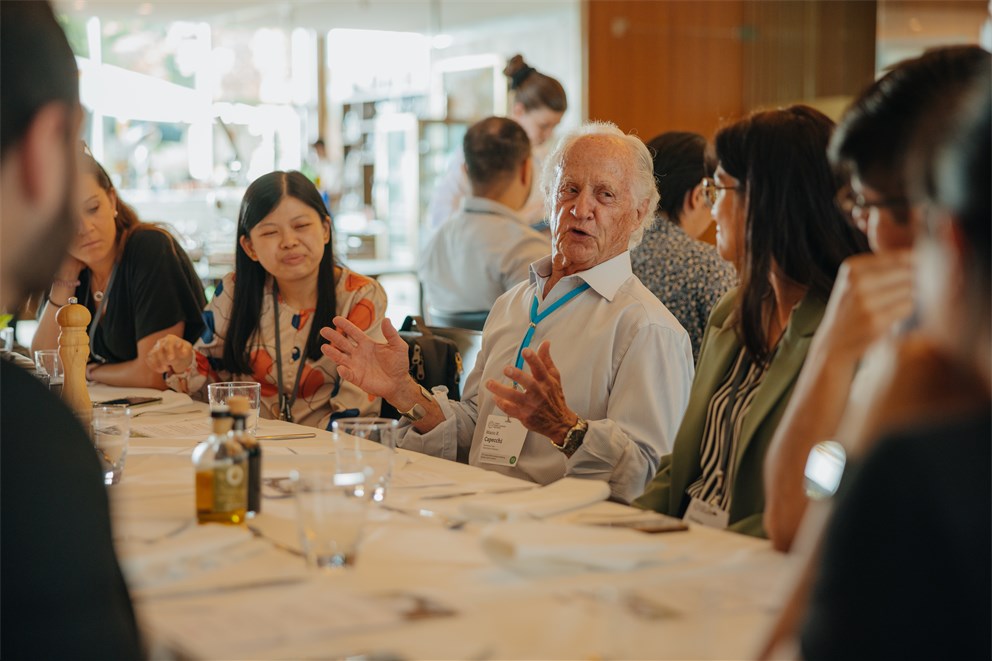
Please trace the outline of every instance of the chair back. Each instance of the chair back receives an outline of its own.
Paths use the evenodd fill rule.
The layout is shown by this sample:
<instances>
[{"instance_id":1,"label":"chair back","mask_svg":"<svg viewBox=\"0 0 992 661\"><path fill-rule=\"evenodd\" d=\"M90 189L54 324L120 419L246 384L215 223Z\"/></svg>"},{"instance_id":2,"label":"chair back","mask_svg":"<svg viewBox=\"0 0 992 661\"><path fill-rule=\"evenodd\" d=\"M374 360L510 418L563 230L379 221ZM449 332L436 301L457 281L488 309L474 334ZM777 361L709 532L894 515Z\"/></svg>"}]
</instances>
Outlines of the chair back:
<instances>
[{"instance_id":1,"label":"chair back","mask_svg":"<svg viewBox=\"0 0 992 661\"><path fill-rule=\"evenodd\" d=\"M434 310L430 310L429 314L430 324L438 326L482 331L489 312L487 311L470 312L448 313L442 313Z\"/></svg>"}]
</instances>

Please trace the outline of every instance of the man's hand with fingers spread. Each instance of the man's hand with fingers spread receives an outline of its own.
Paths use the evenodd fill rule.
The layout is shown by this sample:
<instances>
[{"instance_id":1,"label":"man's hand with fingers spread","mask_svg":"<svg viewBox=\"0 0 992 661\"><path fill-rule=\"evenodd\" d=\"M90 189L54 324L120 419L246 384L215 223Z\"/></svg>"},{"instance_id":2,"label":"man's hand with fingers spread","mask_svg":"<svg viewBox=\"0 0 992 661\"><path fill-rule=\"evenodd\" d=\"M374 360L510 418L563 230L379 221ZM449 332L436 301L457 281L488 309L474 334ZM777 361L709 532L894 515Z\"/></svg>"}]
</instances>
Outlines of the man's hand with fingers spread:
<instances>
[{"instance_id":1,"label":"man's hand with fingers spread","mask_svg":"<svg viewBox=\"0 0 992 661\"><path fill-rule=\"evenodd\" d=\"M578 417L566 404L561 383L561 376L550 355L550 342L545 341L539 347L537 352L526 348L521 354L532 371L529 373L511 366L505 368L504 373L508 378L519 385L519 389L490 380L485 386L494 396L497 407L510 417L517 418L529 430L545 435L557 445L561 446L569 429L576 424Z\"/></svg>"},{"instance_id":2,"label":"man's hand with fingers spread","mask_svg":"<svg viewBox=\"0 0 992 661\"><path fill-rule=\"evenodd\" d=\"M399 390L409 379L409 359L408 346L395 329L388 318L383 320L382 330L387 343L377 343L353 323L338 315L333 321L335 326L321 328L320 335L329 342L321 347L322 352L336 362L341 376L370 394L382 397L391 403Z\"/></svg>"}]
</instances>

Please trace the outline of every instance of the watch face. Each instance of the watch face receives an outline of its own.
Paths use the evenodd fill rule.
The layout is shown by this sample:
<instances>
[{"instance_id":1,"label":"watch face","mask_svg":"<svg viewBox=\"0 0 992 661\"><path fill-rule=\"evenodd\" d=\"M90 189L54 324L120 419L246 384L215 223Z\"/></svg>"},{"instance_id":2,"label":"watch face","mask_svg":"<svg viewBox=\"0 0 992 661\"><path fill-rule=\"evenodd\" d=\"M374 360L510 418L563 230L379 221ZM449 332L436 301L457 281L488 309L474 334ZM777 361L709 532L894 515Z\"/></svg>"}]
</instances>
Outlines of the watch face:
<instances>
[{"instance_id":1,"label":"watch face","mask_svg":"<svg viewBox=\"0 0 992 661\"><path fill-rule=\"evenodd\" d=\"M426 409L420 404L416 404L410 411L400 414L412 421L417 421L425 417L426 413Z\"/></svg>"},{"instance_id":2,"label":"watch face","mask_svg":"<svg viewBox=\"0 0 992 661\"><path fill-rule=\"evenodd\" d=\"M561 450L570 456L581 446L588 428L588 425L581 420L567 432Z\"/></svg>"}]
</instances>

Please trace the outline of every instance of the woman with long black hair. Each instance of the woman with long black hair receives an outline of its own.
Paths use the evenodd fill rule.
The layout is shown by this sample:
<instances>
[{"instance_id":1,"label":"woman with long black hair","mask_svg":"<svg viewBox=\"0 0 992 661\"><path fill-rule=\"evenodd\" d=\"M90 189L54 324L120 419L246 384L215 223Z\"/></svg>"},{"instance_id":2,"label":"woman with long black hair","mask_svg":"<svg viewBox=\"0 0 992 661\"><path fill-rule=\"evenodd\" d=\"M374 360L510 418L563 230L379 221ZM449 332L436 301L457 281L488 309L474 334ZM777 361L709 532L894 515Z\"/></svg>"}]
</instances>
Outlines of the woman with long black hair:
<instances>
[{"instance_id":1,"label":"woman with long black hair","mask_svg":"<svg viewBox=\"0 0 992 661\"><path fill-rule=\"evenodd\" d=\"M698 523L763 537L762 515L764 508L762 469L767 448L786 407L813 336L819 324L839 268L844 259L867 248L864 236L845 220L835 202L836 180L826 156L833 125L830 119L813 108L799 105L755 114L719 130L714 140L719 166L703 188L717 225L717 248L722 258L736 265L742 283L728 292L713 309L705 332L688 405L670 456L662 457L658 474L635 504Z\"/></svg>"},{"instance_id":2,"label":"woman with long black hair","mask_svg":"<svg viewBox=\"0 0 992 661\"><path fill-rule=\"evenodd\" d=\"M160 339L148 357L150 367L164 373L168 387L203 398L207 383L232 380L256 381L261 384L262 417L288 420L326 429L334 418L378 414L381 402L339 377L336 364L320 352L319 329L337 315L346 317L375 339L382 340L381 329L387 298L379 283L335 264L331 242L331 220L314 185L302 173L277 171L259 177L247 188L239 214L235 272L224 277L205 312L207 330L195 346L175 335Z\"/></svg>"}]
</instances>

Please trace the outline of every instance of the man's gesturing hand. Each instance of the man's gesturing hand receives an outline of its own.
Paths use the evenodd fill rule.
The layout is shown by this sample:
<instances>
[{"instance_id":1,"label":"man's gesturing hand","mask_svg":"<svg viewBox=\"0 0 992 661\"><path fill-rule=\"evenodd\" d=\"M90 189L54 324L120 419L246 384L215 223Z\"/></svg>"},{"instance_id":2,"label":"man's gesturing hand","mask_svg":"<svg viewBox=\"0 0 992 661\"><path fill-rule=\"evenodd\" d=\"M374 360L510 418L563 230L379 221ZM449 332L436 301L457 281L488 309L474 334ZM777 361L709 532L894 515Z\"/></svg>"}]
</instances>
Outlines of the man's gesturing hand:
<instances>
[{"instance_id":1,"label":"man's gesturing hand","mask_svg":"<svg viewBox=\"0 0 992 661\"><path fill-rule=\"evenodd\" d=\"M388 318L383 320L382 329L387 343L383 344L375 342L354 324L338 315L334 320L335 328L323 327L319 334L329 342L321 347L322 352L337 363L340 375L369 394L382 397L388 401L392 399L395 390L406 382L409 370L408 346L391 324Z\"/></svg>"},{"instance_id":2,"label":"man's gesturing hand","mask_svg":"<svg viewBox=\"0 0 992 661\"><path fill-rule=\"evenodd\" d=\"M521 355L532 370L530 374L509 365L504 370L505 375L520 386L522 390L491 380L485 386L494 395L496 406L507 415L519 419L526 429L548 436L556 445L563 445L565 436L569 429L576 424L578 417L566 404L561 383L561 376L550 355L550 343L546 341L540 345L537 353L530 349L525 349Z\"/></svg>"}]
</instances>

